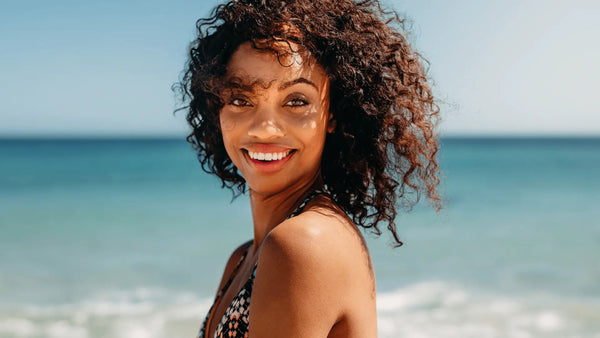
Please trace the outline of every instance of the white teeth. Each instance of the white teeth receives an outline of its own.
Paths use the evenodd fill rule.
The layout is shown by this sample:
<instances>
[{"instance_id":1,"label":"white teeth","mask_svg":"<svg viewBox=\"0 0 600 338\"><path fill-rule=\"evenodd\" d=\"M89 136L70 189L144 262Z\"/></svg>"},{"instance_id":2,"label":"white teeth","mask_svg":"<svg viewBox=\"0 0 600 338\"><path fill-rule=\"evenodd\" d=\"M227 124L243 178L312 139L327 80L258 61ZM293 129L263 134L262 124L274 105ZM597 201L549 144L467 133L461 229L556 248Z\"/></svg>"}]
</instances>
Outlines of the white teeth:
<instances>
[{"instance_id":1,"label":"white teeth","mask_svg":"<svg viewBox=\"0 0 600 338\"><path fill-rule=\"evenodd\" d=\"M288 155L291 151L282 152L278 153L266 153L254 152L248 151L249 157L252 159L264 161L269 161L280 160Z\"/></svg>"}]
</instances>

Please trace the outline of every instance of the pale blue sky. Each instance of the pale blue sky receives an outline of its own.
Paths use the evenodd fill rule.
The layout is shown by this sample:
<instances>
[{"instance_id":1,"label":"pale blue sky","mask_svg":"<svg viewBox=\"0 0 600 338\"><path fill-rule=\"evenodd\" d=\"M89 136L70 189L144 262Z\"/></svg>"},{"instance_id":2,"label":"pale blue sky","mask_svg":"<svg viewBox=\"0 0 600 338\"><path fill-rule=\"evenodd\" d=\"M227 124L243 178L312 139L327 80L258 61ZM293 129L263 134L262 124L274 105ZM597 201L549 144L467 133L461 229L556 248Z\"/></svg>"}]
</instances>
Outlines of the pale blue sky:
<instances>
[{"instance_id":1,"label":"pale blue sky","mask_svg":"<svg viewBox=\"0 0 600 338\"><path fill-rule=\"evenodd\" d=\"M0 5L0 136L56 135L60 136L101 135L183 135L186 130L183 112L172 116L176 101L170 87L177 79L185 61L187 45L194 37L196 19L207 15L217 1L79 1L3 0ZM597 98L600 54L600 2L594 0L546 1L523 0L488 1L396 0L383 3L408 16L412 24L411 42L431 63L430 72L435 82L434 91L442 101L442 133L447 134L537 134L600 135L600 102Z\"/></svg>"}]
</instances>

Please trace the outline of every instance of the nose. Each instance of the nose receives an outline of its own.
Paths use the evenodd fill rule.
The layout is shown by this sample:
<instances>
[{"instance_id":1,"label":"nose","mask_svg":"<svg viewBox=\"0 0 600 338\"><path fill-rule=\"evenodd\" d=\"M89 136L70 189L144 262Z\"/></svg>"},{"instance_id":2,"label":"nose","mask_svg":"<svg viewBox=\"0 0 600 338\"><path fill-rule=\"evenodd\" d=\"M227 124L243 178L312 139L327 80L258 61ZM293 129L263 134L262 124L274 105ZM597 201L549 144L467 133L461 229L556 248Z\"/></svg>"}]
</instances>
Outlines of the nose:
<instances>
[{"instance_id":1,"label":"nose","mask_svg":"<svg viewBox=\"0 0 600 338\"><path fill-rule=\"evenodd\" d=\"M278 121L278 116L276 109L268 107L259 107L256 113L252 124L248 131L248 135L251 137L262 140L269 140L278 138L284 136L284 133L282 128Z\"/></svg>"}]
</instances>

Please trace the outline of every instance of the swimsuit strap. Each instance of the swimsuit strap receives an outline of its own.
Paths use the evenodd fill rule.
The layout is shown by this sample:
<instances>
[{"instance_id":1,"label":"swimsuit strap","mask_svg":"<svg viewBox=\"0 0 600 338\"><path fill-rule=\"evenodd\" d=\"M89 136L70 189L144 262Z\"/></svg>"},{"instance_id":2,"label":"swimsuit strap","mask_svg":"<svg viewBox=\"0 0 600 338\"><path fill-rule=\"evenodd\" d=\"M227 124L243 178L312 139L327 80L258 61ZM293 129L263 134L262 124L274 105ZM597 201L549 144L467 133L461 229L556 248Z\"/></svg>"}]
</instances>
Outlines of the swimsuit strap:
<instances>
[{"instance_id":1,"label":"swimsuit strap","mask_svg":"<svg viewBox=\"0 0 600 338\"><path fill-rule=\"evenodd\" d=\"M217 294L214 301L209 310L197 338L205 338L205 332L208 328L209 318L211 323L213 319L212 316L212 311L215 306L220 298L223 294L229 287L238 271L242 263L245 259L249 251L250 241L245 244L247 247L244 251L243 255L240 258L236 266L230 275L229 279ZM253 275L256 273L253 271Z\"/></svg>"},{"instance_id":2,"label":"swimsuit strap","mask_svg":"<svg viewBox=\"0 0 600 338\"><path fill-rule=\"evenodd\" d=\"M310 200L311 200L316 196L322 194L330 195L329 194L327 190L323 188L324 189L316 189L309 194L304 199L299 205L286 219L288 219L299 215L304 209Z\"/></svg>"},{"instance_id":3,"label":"swimsuit strap","mask_svg":"<svg viewBox=\"0 0 600 338\"><path fill-rule=\"evenodd\" d=\"M230 275L230 277L222 289L218 293L216 298L220 297L228 288L232 282L243 261L244 261L249 251L249 245L244 251L243 255L241 257L236 266Z\"/></svg>"}]
</instances>

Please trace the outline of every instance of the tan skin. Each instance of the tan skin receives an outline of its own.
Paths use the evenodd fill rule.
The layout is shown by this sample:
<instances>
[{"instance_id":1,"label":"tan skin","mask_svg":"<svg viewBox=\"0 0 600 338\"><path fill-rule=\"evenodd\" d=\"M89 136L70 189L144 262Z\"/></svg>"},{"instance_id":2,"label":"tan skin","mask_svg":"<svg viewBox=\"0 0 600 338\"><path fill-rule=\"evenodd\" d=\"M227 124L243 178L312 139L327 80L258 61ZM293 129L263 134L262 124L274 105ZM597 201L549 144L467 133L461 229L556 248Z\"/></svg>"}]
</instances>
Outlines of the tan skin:
<instances>
[{"instance_id":1,"label":"tan skin","mask_svg":"<svg viewBox=\"0 0 600 338\"><path fill-rule=\"evenodd\" d=\"M376 337L375 282L370 257L362 236L354 223L326 196L320 195L312 199L300 215L285 220L309 192L323 185L320 170L320 161L327 132L332 132L336 125L329 111L329 80L324 70L310 56L294 53L278 59L272 52L257 50L249 43L244 43L233 54L227 67L227 80L233 85L223 93L225 104L219 115L224 143L228 154L247 182L253 217L254 239L235 250L227 263L219 289L226 283L244 252L249 251L229 286L215 306L209 318L206 337L212 337L220 319L233 299L249 278L257 261L258 265L253 288L249 312L249 336L253 338L268 337ZM251 153L289 154L285 159L264 165L251 158ZM289 48L287 44L280 43L282 48Z\"/></svg>"}]
</instances>

